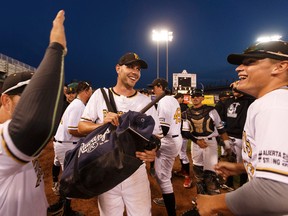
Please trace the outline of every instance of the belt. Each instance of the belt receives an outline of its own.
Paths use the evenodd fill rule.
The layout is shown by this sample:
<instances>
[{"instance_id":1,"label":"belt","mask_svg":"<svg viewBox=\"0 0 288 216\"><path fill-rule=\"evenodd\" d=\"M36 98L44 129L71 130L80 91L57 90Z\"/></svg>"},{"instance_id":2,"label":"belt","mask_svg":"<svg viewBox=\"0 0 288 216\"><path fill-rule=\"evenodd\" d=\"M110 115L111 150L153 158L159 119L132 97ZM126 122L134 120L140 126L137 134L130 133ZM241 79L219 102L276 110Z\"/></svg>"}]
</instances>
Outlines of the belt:
<instances>
[{"instance_id":1,"label":"belt","mask_svg":"<svg viewBox=\"0 0 288 216\"><path fill-rule=\"evenodd\" d=\"M54 137L53 141L55 142L62 143L68 143L77 144L79 142L67 141L62 141L56 140Z\"/></svg>"},{"instance_id":2,"label":"belt","mask_svg":"<svg viewBox=\"0 0 288 216\"><path fill-rule=\"evenodd\" d=\"M180 135L172 135L172 138L175 138L179 136Z\"/></svg>"}]
</instances>

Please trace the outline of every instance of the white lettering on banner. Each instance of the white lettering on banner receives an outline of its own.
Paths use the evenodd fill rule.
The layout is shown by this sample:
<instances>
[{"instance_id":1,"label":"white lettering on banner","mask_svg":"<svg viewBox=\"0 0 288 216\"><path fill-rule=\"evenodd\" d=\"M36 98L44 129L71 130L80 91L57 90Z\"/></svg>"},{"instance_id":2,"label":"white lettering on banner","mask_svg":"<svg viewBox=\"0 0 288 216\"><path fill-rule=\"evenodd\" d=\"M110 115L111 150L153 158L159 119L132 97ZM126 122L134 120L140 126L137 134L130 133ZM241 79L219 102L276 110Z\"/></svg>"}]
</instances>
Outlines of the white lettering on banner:
<instances>
[{"instance_id":1,"label":"white lettering on banner","mask_svg":"<svg viewBox=\"0 0 288 216\"><path fill-rule=\"evenodd\" d=\"M87 143L81 143L81 146L79 150L78 157L79 158L81 153L86 153L84 152L90 153L95 150L98 146L100 146L109 141L110 140L106 138L109 133L110 135L111 131L108 127L105 132L103 134L99 134L93 138Z\"/></svg>"}]
</instances>

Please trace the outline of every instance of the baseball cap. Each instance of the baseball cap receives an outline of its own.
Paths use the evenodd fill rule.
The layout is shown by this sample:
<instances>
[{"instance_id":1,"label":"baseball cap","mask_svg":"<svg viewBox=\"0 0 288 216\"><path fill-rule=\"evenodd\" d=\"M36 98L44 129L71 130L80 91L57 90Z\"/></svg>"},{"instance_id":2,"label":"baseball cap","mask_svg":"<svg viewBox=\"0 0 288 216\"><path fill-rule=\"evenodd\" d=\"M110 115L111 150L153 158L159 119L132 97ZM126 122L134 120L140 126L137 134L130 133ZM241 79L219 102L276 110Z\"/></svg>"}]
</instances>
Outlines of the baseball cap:
<instances>
[{"instance_id":1,"label":"baseball cap","mask_svg":"<svg viewBox=\"0 0 288 216\"><path fill-rule=\"evenodd\" d=\"M139 63L141 68L143 69L147 69L148 67L147 63L144 60L140 59L140 58L136 53L130 52L124 55L119 59L118 64L122 66L123 65L128 65L136 62Z\"/></svg>"},{"instance_id":2,"label":"baseball cap","mask_svg":"<svg viewBox=\"0 0 288 216\"><path fill-rule=\"evenodd\" d=\"M202 89L193 89L191 95L193 97L197 96L195 97L199 96L198 97L200 96L203 97L204 95L204 93Z\"/></svg>"},{"instance_id":3,"label":"baseball cap","mask_svg":"<svg viewBox=\"0 0 288 216\"><path fill-rule=\"evenodd\" d=\"M3 94L14 95L21 94L24 90L27 85L30 81L34 73L35 72L29 71L26 71L22 72L14 73L10 75L5 79L3 84L1 93Z\"/></svg>"},{"instance_id":4,"label":"baseball cap","mask_svg":"<svg viewBox=\"0 0 288 216\"><path fill-rule=\"evenodd\" d=\"M178 94L174 95L175 100L176 99L184 97L185 96L181 93L176 93Z\"/></svg>"},{"instance_id":5,"label":"baseball cap","mask_svg":"<svg viewBox=\"0 0 288 216\"><path fill-rule=\"evenodd\" d=\"M220 91L219 98L226 97L230 97L231 96L231 92L227 91L222 91L221 93Z\"/></svg>"},{"instance_id":6,"label":"baseball cap","mask_svg":"<svg viewBox=\"0 0 288 216\"><path fill-rule=\"evenodd\" d=\"M164 87L162 88L164 89L168 87L168 83L165 79L161 78L159 78L155 79L152 83L153 84L149 84L148 87L160 86Z\"/></svg>"},{"instance_id":7,"label":"baseball cap","mask_svg":"<svg viewBox=\"0 0 288 216\"><path fill-rule=\"evenodd\" d=\"M231 64L238 65L242 64L244 58L257 58L261 59L268 58L279 60L288 60L288 43L284 41L279 40L277 41L262 42L254 44L249 47L241 54L231 54L227 57L227 61Z\"/></svg>"},{"instance_id":8,"label":"baseball cap","mask_svg":"<svg viewBox=\"0 0 288 216\"><path fill-rule=\"evenodd\" d=\"M68 84L66 92L68 94L72 94L76 93L76 91L78 84L77 82L73 82L73 83Z\"/></svg>"}]
</instances>

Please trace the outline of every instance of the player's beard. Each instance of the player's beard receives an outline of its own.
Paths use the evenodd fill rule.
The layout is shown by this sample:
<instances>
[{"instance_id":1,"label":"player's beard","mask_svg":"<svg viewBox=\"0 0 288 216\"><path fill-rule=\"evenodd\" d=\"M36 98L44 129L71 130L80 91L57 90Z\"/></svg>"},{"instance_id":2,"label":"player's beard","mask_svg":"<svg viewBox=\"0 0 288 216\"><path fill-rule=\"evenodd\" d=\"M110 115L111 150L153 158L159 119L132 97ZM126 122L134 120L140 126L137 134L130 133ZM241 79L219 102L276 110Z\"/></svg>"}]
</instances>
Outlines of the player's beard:
<instances>
[{"instance_id":1,"label":"player's beard","mask_svg":"<svg viewBox=\"0 0 288 216\"><path fill-rule=\"evenodd\" d=\"M134 75L135 79L136 80L131 80L133 79L129 78L129 76L124 76L126 77L122 78L122 82L127 89L133 89L136 84L138 81L140 77L137 77L137 79Z\"/></svg>"}]
</instances>

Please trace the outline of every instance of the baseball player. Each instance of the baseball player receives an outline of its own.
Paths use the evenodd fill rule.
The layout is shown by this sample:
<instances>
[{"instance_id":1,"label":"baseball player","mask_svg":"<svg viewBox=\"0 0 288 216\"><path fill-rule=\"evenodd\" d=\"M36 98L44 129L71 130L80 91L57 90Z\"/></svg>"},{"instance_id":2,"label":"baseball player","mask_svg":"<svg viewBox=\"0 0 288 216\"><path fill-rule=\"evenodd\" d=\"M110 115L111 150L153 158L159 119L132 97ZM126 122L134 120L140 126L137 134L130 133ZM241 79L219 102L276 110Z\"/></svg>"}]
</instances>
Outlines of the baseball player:
<instances>
[{"instance_id":1,"label":"baseball player","mask_svg":"<svg viewBox=\"0 0 288 216\"><path fill-rule=\"evenodd\" d=\"M82 133L87 134L99 126L110 122L114 125L119 126L119 115L120 115L129 111L139 111L147 105L151 100L150 98L136 91L134 87L141 75L141 69L146 69L148 64L135 53L127 53L120 58L115 68L118 75L117 82L115 86L105 90L106 92L111 91L113 94L118 113L107 112L107 107L100 89L96 90L91 97L86 106L78 126L79 131ZM146 170L145 163L142 164L131 176L110 190L98 196L98 204L100 215L107 216L122 216L125 209L128 216L135 216L133 215L146 216L151 215L151 195L149 182ZM136 152L136 157L144 161L150 162L154 160L156 155L156 148L150 151L146 150L143 152ZM154 106L145 113L154 117L155 122L154 135L160 135L163 134L159 125L159 121L155 107Z\"/></svg>"},{"instance_id":2,"label":"baseball player","mask_svg":"<svg viewBox=\"0 0 288 216\"><path fill-rule=\"evenodd\" d=\"M27 216L46 216L48 203L46 197L44 188L43 173L37 158L41 151L49 141L51 136L55 132L54 122L59 122L63 100L59 95L62 95L64 74L63 67L63 63L66 45L66 41L63 24L64 20L64 11L59 11L53 22L53 26L50 35L50 43L47 49L44 57L36 72L31 79L32 74L29 72L24 72L12 74L6 78L3 84L1 97L0 118L0 131L1 135L0 146L0 215Z\"/></svg>"},{"instance_id":3,"label":"baseball player","mask_svg":"<svg viewBox=\"0 0 288 216\"><path fill-rule=\"evenodd\" d=\"M242 136L245 122L248 108L254 100L254 98L246 94L237 91L234 86L236 86L237 82L231 83L233 97L231 97L225 101L224 106L226 113L220 118L226 122L226 131L231 141L231 149L235 156L236 154L236 162L242 162ZM247 182L247 174L244 173L240 175L240 186ZM233 182L233 178L231 175L225 183L230 187L234 187Z\"/></svg>"},{"instance_id":4,"label":"baseball player","mask_svg":"<svg viewBox=\"0 0 288 216\"><path fill-rule=\"evenodd\" d=\"M185 178L184 181L183 186L186 188L190 188L192 185L192 180L190 177L190 162L187 153L187 146L188 140L184 138L183 139L181 149L179 155L179 157L181 165L181 170L177 171L174 171L173 174L177 176L183 177ZM181 113L182 113L188 109L188 105L184 103L183 104L184 99L184 95L180 93L177 93L174 97L176 98L180 105Z\"/></svg>"},{"instance_id":5,"label":"baseball player","mask_svg":"<svg viewBox=\"0 0 288 216\"><path fill-rule=\"evenodd\" d=\"M86 81L82 81L77 84L75 91L75 95L77 95L76 99L71 102L66 109L62 117L53 141L55 157L53 162L59 162L63 172L64 166L65 155L68 150L73 149L76 145L80 138L85 135L78 133L78 125L85 106L92 94L92 88L89 83L85 82ZM71 200L64 197L60 197L58 202L50 206L49 210L53 209L56 205L58 209L60 205L64 205L64 214L70 215L77 214L81 214L71 209Z\"/></svg>"},{"instance_id":6,"label":"baseball player","mask_svg":"<svg viewBox=\"0 0 288 216\"><path fill-rule=\"evenodd\" d=\"M170 216L176 216L175 203L175 197L171 180L171 176L172 170L174 164L175 158L179 153L182 145L181 126L181 111L180 106L177 100L173 96L167 95L158 102L157 110L161 127L163 132L164 137L161 140L161 146L157 154L154 165L155 169L156 179L160 187L162 194L163 199L162 198L156 198L152 200L157 204L163 205L163 200L166 208L167 214ZM160 95L165 91L168 86L168 82L164 78L155 79L149 87L153 87L153 90L156 96Z\"/></svg>"},{"instance_id":7,"label":"baseball player","mask_svg":"<svg viewBox=\"0 0 288 216\"><path fill-rule=\"evenodd\" d=\"M225 131L224 126L217 112L214 107L203 105L202 102L204 100L204 96L203 91L195 88L191 95L193 106L189 108L184 112L183 111L182 118L186 121L183 121L182 132L183 136L193 141L191 152L192 157L194 174L199 180L203 180L202 184L198 184L198 186L203 186L205 190L200 193L216 194L220 193L219 187L216 174L214 168L218 161L218 144L216 138L219 134L224 141L227 151L230 150L230 143L228 135Z\"/></svg>"},{"instance_id":8,"label":"baseball player","mask_svg":"<svg viewBox=\"0 0 288 216\"><path fill-rule=\"evenodd\" d=\"M63 115L54 138L53 144L54 144L55 157L60 163L63 171L64 165L65 153L69 150L73 149L77 143L80 138L85 135L78 133L78 124L85 107L85 106L92 94L92 87L87 82L82 81L77 84L76 90L77 98L71 102L65 111Z\"/></svg>"},{"instance_id":9,"label":"baseball player","mask_svg":"<svg viewBox=\"0 0 288 216\"><path fill-rule=\"evenodd\" d=\"M238 189L232 192L214 196L197 196L197 207L201 215L214 215L219 212L236 215L288 215L288 208L287 204L288 196L287 192L288 188L288 165L287 154L288 150L287 139L288 105L288 42L280 41L271 41L253 44L241 54L231 54L227 57L229 63L237 65L236 71L240 80L236 87L237 90L248 94L257 98L248 108L246 121L244 126L242 155L243 163L235 163L221 162L215 167L217 172L225 177L241 173L246 171L250 180ZM213 207L208 204L213 202Z\"/></svg>"}]
</instances>

